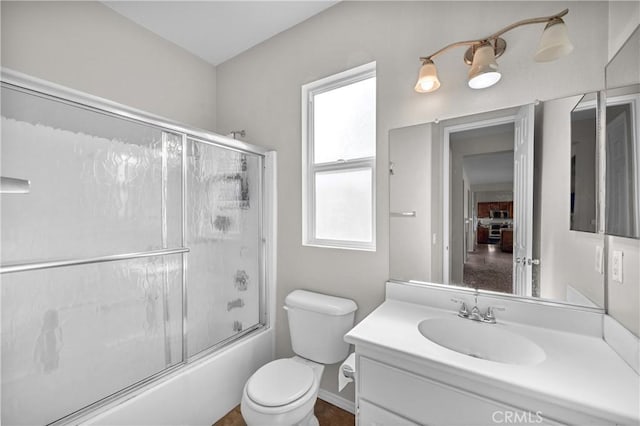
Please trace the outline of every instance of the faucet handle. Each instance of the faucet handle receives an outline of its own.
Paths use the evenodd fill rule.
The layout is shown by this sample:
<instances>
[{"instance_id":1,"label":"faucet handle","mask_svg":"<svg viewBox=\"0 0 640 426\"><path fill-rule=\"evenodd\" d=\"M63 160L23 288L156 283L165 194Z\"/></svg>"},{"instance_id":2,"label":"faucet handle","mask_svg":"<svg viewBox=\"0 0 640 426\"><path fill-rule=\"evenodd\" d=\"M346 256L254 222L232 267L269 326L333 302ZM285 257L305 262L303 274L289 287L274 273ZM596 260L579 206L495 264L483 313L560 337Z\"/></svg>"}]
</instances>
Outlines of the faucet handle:
<instances>
[{"instance_id":1,"label":"faucet handle","mask_svg":"<svg viewBox=\"0 0 640 426\"><path fill-rule=\"evenodd\" d=\"M493 308L489 306L484 316L484 320L488 322L495 322L495 317L493 312Z\"/></svg>"},{"instance_id":2,"label":"faucet handle","mask_svg":"<svg viewBox=\"0 0 640 426\"><path fill-rule=\"evenodd\" d=\"M462 299L452 298L450 300L455 303L459 303L460 307L458 312L458 316L463 317L465 318L469 316L469 313L465 303Z\"/></svg>"},{"instance_id":3,"label":"faucet handle","mask_svg":"<svg viewBox=\"0 0 640 426\"><path fill-rule=\"evenodd\" d=\"M469 313L465 303L463 301L459 310L458 314L463 317L468 317Z\"/></svg>"},{"instance_id":4,"label":"faucet handle","mask_svg":"<svg viewBox=\"0 0 640 426\"><path fill-rule=\"evenodd\" d=\"M492 323L495 323L496 319L495 320L494 310L501 311L505 311L505 308L502 306L493 307L489 306L484 316L484 321Z\"/></svg>"}]
</instances>

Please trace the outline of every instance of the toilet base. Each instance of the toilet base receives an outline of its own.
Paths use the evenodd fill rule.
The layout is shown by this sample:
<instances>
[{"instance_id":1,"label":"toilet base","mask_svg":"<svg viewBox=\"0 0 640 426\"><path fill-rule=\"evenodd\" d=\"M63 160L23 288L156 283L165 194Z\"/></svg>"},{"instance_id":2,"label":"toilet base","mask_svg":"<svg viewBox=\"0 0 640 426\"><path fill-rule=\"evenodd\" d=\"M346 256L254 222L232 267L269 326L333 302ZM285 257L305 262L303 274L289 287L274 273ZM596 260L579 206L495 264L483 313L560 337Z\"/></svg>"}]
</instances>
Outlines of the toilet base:
<instances>
[{"instance_id":1,"label":"toilet base","mask_svg":"<svg viewBox=\"0 0 640 426\"><path fill-rule=\"evenodd\" d=\"M314 414L314 408L318 393L319 385L325 366L294 355L291 359L309 366L313 369L315 378L312 387L307 394L295 403L288 406L266 407L259 406L248 397L247 392L247 385L245 385L241 403L241 412L244 419L248 426L319 426L319 422L317 418Z\"/></svg>"},{"instance_id":2,"label":"toilet base","mask_svg":"<svg viewBox=\"0 0 640 426\"><path fill-rule=\"evenodd\" d=\"M319 426L319 421L315 415L312 410L312 412L299 423L294 426Z\"/></svg>"},{"instance_id":3,"label":"toilet base","mask_svg":"<svg viewBox=\"0 0 640 426\"><path fill-rule=\"evenodd\" d=\"M241 406L242 415L244 420L248 426L319 426L319 422L313 411L313 406L311 406L311 411L303 417L300 421L293 423L288 422L280 416L270 416L267 418L260 416L256 416L256 413L252 412L243 411ZM287 415L286 417L291 417Z\"/></svg>"}]
</instances>

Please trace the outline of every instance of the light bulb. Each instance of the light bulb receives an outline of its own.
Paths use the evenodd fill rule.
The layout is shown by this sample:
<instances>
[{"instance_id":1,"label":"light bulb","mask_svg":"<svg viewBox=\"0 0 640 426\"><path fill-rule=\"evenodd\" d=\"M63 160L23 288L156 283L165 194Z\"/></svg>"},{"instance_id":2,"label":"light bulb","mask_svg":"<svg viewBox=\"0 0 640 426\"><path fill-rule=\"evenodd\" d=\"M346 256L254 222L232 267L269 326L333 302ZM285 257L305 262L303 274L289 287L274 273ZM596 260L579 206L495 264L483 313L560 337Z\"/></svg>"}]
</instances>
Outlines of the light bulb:
<instances>
[{"instance_id":1,"label":"light bulb","mask_svg":"<svg viewBox=\"0 0 640 426\"><path fill-rule=\"evenodd\" d=\"M568 33L566 25L559 17L558 19L549 23L542 34L537 52L534 56L535 61L540 62L545 62L554 60L569 54L573 50L573 46L568 37Z\"/></svg>"},{"instance_id":2,"label":"light bulb","mask_svg":"<svg viewBox=\"0 0 640 426\"><path fill-rule=\"evenodd\" d=\"M495 55L493 46L489 43L485 43L478 47L474 54L472 65L468 75L468 84L471 89L481 89L489 87L497 83L500 79L501 75L498 71L498 66L495 60Z\"/></svg>"},{"instance_id":3,"label":"light bulb","mask_svg":"<svg viewBox=\"0 0 640 426\"><path fill-rule=\"evenodd\" d=\"M436 90L440 87L440 83L437 74L437 70L435 64L429 59L424 59L422 67L420 68L419 77L417 82L414 88L415 91L421 93L426 93L431 92Z\"/></svg>"}]
</instances>

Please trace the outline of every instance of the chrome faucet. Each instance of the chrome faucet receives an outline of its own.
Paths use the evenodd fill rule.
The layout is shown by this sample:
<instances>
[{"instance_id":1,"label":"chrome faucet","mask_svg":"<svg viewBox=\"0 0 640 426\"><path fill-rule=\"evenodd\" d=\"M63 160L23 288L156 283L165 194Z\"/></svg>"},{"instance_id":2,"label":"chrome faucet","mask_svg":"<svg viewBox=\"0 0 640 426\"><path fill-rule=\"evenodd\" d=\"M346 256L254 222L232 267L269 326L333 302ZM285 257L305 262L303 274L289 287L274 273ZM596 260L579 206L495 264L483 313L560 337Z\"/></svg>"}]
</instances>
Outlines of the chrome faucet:
<instances>
[{"instance_id":1,"label":"chrome faucet","mask_svg":"<svg viewBox=\"0 0 640 426\"><path fill-rule=\"evenodd\" d=\"M494 324L496 323L496 319L494 313L494 309L500 310L504 310L504 308L498 308L488 307L486 312L483 314L477 306L477 295L476 297L476 304L469 312L465 302L459 299L452 299L450 300L456 303L460 303L460 307L458 313L459 317L485 323Z\"/></svg>"},{"instance_id":2,"label":"chrome faucet","mask_svg":"<svg viewBox=\"0 0 640 426\"><path fill-rule=\"evenodd\" d=\"M476 321L484 321L484 317L477 306L474 306L471 311L471 312L466 318Z\"/></svg>"}]
</instances>

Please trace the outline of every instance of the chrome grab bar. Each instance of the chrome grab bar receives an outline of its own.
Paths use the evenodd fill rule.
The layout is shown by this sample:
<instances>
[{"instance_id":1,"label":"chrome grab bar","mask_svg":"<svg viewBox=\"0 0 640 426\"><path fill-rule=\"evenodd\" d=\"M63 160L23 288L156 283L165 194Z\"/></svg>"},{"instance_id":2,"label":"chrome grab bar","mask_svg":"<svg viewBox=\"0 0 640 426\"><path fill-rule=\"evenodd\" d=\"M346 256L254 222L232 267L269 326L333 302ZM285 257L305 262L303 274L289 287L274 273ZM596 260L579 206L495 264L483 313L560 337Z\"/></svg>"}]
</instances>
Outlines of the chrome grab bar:
<instances>
[{"instance_id":1,"label":"chrome grab bar","mask_svg":"<svg viewBox=\"0 0 640 426\"><path fill-rule=\"evenodd\" d=\"M60 260L36 263L12 264L4 265L0 266L0 274L19 272L79 265L107 262L140 258L160 256L183 253L190 252L189 248L180 247L182 248L165 249L142 252L104 256L81 259L76 259Z\"/></svg>"}]
</instances>

